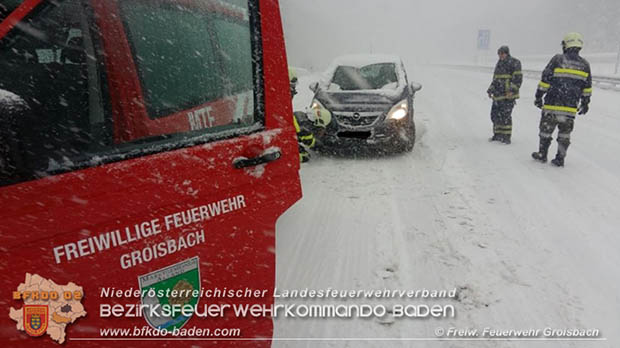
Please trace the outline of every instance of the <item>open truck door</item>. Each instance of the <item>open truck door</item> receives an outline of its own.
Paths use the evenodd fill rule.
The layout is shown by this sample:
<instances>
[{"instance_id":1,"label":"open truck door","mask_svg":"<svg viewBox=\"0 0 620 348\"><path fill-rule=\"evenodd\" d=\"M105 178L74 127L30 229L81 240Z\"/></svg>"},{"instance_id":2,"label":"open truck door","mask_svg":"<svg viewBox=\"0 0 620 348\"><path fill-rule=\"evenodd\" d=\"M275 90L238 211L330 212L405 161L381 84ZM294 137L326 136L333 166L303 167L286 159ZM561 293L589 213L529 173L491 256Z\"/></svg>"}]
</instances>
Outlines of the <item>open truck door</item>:
<instances>
[{"instance_id":1,"label":"open truck door","mask_svg":"<svg viewBox=\"0 0 620 348\"><path fill-rule=\"evenodd\" d=\"M52 345L81 346L153 346L153 339L176 339L175 346L196 345L187 335L171 336L174 330L202 329L193 333L211 346L270 346L273 327L270 315L239 315L231 307L249 305L272 306L275 280L275 223L279 216L301 197L297 144L292 121L285 49L277 0L16 0L4 5L0 25L0 109L0 208L1 287L6 290L0 300L3 309L1 340L12 346ZM176 305L197 308L194 313L162 310ZM219 304L223 311L208 313L205 305Z\"/></svg>"}]
</instances>

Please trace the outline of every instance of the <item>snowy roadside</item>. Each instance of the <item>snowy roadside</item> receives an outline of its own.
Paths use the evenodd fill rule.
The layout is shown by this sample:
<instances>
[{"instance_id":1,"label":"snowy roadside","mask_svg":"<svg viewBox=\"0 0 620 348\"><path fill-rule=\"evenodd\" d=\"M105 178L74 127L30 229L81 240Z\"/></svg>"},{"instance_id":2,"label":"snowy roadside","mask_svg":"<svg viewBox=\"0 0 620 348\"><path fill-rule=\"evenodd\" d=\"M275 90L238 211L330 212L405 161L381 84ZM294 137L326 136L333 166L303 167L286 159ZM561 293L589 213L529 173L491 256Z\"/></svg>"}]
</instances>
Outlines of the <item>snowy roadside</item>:
<instances>
[{"instance_id":1,"label":"snowy roadside","mask_svg":"<svg viewBox=\"0 0 620 348\"><path fill-rule=\"evenodd\" d=\"M532 104L537 80L526 79L514 114L515 128L512 146L489 144L486 140L490 133L489 102L484 94L491 77L484 73L424 68L408 70L410 77L425 86L416 99L417 143L412 153L385 157L354 159L317 156L301 170L304 197L279 220L277 227L277 288L282 289L326 288L345 289L459 289L459 298L450 302L458 310L454 319L400 319L393 322L355 319L275 319L275 338L435 338L435 329L454 327L461 329L598 328L607 340L595 342L477 341L275 341L273 347L538 347L618 347L620 343L620 273L619 236L620 164L616 156L620 149L620 106L617 102L618 92L595 89L590 114L578 120L565 168L559 169L533 162L528 156L537 146L539 111ZM315 80L315 75L300 76L299 94L294 102L296 111L308 106L313 95L303 85Z\"/></svg>"},{"instance_id":2,"label":"snowy roadside","mask_svg":"<svg viewBox=\"0 0 620 348\"><path fill-rule=\"evenodd\" d=\"M620 75L606 74L593 74L592 79L593 85L594 85L603 89L610 89L620 91ZM486 73L492 73L494 70L494 66L469 65L455 64L454 65L448 64L446 65L440 65L441 67L481 72ZM523 75L527 78L540 79L544 66L538 70L522 69Z\"/></svg>"},{"instance_id":3,"label":"snowy roadside","mask_svg":"<svg viewBox=\"0 0 620 348\"><path fill-rule=\"evenodd\" d=\"M582 55L590 62L593 74L598 76L611 77L620 77L620 72L617 67L620 62L619 52L599 53L590 53L586 50ZM525 55L523 56L515 53L515 56L521 60L524 69L535 70L542 71L553 55L554 54L538 55ZM495 55L477 57L477 66L493 67L497 61L497 56Z\"/></svg>"}]
</instances>

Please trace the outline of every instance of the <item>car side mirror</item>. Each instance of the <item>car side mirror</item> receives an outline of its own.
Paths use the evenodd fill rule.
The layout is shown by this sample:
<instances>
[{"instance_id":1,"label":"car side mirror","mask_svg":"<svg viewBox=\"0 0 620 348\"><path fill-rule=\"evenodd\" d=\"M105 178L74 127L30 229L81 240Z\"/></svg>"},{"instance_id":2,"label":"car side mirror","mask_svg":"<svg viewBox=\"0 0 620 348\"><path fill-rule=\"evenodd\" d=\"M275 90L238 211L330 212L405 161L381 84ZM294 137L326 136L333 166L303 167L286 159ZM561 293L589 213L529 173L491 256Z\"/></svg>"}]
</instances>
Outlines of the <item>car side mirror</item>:
<instances>
[{"instance_id":1,"label":"car side mirror","mask_svg":"<svg viewBox=\"0 0 620 348\"><path fill-rule=\"evenodd\" d=\"M422 85L418 83L414 82L411 82L409 86L410 86L411 91L415 93L416 92L422 89Z\"/></svg>"},{"instance_id":2,"label":"car side mirror","mask_svg":"<svg viewBox=\"0 0 620 348\"><path fill-rule=\"evenodd\" d=\"M318 82L314 82L309 85L309 89L314 93L316 93L318 89L319 84Z\"/></svg>"}]
</instances>

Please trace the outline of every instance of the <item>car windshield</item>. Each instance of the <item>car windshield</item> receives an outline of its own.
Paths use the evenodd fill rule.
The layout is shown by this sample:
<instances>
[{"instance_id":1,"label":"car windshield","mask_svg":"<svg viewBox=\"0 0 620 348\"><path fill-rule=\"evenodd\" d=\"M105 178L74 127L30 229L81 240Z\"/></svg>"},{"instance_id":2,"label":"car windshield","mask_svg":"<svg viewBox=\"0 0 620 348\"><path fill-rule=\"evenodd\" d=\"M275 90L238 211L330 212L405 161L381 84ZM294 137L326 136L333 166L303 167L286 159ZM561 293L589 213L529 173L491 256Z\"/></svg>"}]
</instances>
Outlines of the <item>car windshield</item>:
<instances>
[{"instance_id":1,"label":"car windshield","mask_svg":"<svg viewBox=\"0 0 620 348\"><path fill-rule=\"evenodd\" d=\"M398 80L394 63L380 63L376 64L372 64L360 67L346 66L339 66L335 71L329 87L330 90L342 90L346 91L357 90L369 90L389 88L396 88Z\"/></svg>"}]
</instances>

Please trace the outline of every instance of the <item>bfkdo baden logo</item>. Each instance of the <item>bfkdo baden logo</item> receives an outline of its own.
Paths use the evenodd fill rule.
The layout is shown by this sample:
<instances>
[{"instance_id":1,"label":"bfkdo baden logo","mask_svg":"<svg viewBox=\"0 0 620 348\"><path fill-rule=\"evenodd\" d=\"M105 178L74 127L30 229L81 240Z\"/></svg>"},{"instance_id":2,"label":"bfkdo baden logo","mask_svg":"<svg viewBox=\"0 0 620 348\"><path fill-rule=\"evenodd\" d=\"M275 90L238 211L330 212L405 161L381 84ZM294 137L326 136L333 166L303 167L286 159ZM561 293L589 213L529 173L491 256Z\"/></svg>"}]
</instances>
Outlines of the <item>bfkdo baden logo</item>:
<instances>
[{"instance_id":1,"label":"bfkdo baden logo","mask_svg":"<svg viewBox=\"0 0 620 348\"><path fill-rule=\"evenodd\" d=\"M59 285L36 274L26 274L25 282L20 284L15 292L13 290L13 300L23 300L24 306L20 309L10 308L10 318L17 322L16 328L31 336L36 337L46 334L59 343L63 343L66 337L65 330L68 325L74 323L77 319L87 314L81 302L84 295L82 287L71 282L65 285Z\"/></svg>"},{"instance_id":2,"label":"bfkdo baden logo","mask_svg":"<svg viewBox=\"0 0 620 348\"><path fill-rule=\"evenodd\" d=\"M23 308L23 321L24 331L31 336L39 336L43 335L46 331L48 326L48 315L49 309L48 305L25 305Z\"/></svg>"}]
</instances>

